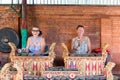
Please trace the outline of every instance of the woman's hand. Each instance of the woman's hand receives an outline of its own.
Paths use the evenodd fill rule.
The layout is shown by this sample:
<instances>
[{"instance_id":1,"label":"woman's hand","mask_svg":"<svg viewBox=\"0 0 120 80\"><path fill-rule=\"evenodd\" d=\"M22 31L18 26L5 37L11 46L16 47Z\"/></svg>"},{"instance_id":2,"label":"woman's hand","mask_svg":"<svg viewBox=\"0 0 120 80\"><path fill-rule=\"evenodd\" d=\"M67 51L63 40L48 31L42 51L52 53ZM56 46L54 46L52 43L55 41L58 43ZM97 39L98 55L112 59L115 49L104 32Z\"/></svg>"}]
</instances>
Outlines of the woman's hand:
<instances>
[{"instance_id":1,"label":"woman's hand","mask_svg":"<svg viewBox=\"0 0 120 80\"><path fill-rule=\"evenodd\" d=\"M24 52L28 52L27 53L30 51L26 48L22 48L23 53Z\"/></svg>"}]
</instances>

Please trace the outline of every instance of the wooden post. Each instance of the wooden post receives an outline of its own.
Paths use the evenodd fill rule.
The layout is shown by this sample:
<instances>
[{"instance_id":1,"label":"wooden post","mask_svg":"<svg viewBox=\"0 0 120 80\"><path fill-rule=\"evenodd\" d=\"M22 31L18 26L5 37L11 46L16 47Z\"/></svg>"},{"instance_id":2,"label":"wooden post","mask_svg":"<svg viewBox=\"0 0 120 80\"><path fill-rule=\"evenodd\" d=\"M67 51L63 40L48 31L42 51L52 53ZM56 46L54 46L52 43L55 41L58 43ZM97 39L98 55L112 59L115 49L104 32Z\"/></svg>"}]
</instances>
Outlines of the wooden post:
<instances>
[{"instance_id":1,"label":"wooden post","mask_svg":"<svg viewBox=\"0 0 120 80\"><path fill-rule=\"evenodd\" d=\"M22 0L22 28L27 28L26 21L26 6L27 8L26 0Z\"/></svg>"},{"instance_id":2,"label":"wooden post","mask_svg":"<svg viewBox=\"0 0 120 80\"><path fill-rule=\"evenodd\" d=\"M27 9L26 11L27 5L26 0L22 0L22 21L21 30L21 34L22 38L21 36L22 39L21 43L22 41L22 48L25 48L26 47L27 39L27 33L28 35L27 26L27 17L26 16L27 12L26 14Z\"/></svg>"}]
</instances>

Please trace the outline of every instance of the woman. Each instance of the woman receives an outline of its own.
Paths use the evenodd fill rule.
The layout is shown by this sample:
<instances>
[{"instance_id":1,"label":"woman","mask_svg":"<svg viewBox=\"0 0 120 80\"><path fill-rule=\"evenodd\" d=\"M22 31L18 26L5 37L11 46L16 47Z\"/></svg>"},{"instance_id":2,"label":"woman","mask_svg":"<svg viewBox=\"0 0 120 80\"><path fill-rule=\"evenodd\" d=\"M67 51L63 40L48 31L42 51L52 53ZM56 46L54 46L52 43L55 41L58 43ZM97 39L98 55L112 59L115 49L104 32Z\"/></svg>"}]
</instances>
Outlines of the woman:
<instances>
[{"instance_id":1,"label":"woman","mask_svg":"<svg viewBox=\"0 0 120 80\"><path fill-rule=\"evenodd\" d=\"M33 27L32 28L32 29L31 33L32 31L32 36L29 37L27 41L27 47L26 45L27 51L28 49L30 53L28 54L31 55L39 55L45 51L45 44L46 46L45 40L42 36L42 34L39 28L40 27L35 26Z\"/></svg>"},{"instance_id":2,"label":"woman","mask_svg":"<svg viewBox=\"0 0 120 80\"><path fill-rule=\"evenodd\" d=\"M75 54L90 54L91 52L91 46L90 39L86 36L84 36L84 26L80 25L78 25L76 29L77 29L77 32L78 36L72 39L72 43L71 48L72 51L75 51Z\"/></svg>"}]
</instances>

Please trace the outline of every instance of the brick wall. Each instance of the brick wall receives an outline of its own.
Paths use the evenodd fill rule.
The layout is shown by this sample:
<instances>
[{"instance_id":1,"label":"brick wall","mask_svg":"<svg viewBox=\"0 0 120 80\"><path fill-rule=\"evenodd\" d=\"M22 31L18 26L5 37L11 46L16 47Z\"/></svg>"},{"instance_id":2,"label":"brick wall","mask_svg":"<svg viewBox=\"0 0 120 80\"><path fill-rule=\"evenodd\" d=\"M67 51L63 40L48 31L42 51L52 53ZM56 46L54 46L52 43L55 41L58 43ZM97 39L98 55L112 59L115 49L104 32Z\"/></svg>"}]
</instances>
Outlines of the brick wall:
<instances>
[{"instance_id":1,"label":"brick wall","mask_svg":"<svg viewBox=\"0 0 120 80\"><path fill-rule=\"evenodd\" d=\"M19 22L18 18L19 19L17 14L9 7L11 6L0 6L0 29L6 27L8 27L14 29L18 32L18 20Z\"/></svg>"},{"instance_id":2,"label":"brick wall","mask_svg":"<svg viewBox=\"0 0 120 80\"><path fill-rule=\"evenodd\" d=\"M119 70L120 70L120 58L119 60L120 56L120 44L119 46L120 42L120 17L111 17L112 23L112 39L111 37L112 41L112 53L114 53L110 56L112 56L112 60L118 64L119 66L115 66L117 67L117 68L116 67L116 72L117 70L118 67Z\"/></svg>"},{"instance_id":3,"label":"brick wall","mask_svg":"<svg viewBox=\"0 0 120 80\"><path fill-rule=\"evenodd\" d=\"M60 43L64 42L68 47L70 50L70 47L71 39L76 36L76 31L75 29L78 24L82 24L85 25L85 35L89 36L92 44L92 49L101 47L104 43L109 43L109 48L111 52L111 61L117 62L115 63L117 64L116 67L114 69L115 72L119 72L120 74L120 68L119 70L120 64L120 59L119 61L120 53L120 45L119 47L120 41L120 37L119 33L120 33L119 29L120 23L120 7L118 6L42 6L36 5L38 6L32 6L32 5L27 7L27 26L29 30L32 25L36 25L40 26L41 31L43 32L43 36L45 37L47 45L49 45L49 47L52 42L56 42L57 44L55 49L56 53L58 56L59 59L62 53L62 48ZM15 17L14 16L14 21L12 20L10 21L9 19L9 22L14 22L14 25L8 24L0 24L0 28L4 26L6 26L14 28L16 31L19 24L18 17L14 12L10 11L8 12L10 13L14 13ZM0 11L4 11L6 8L7 7L1 6L0 7ZM5 15L5 17L10 17L10 15ZM3 19L4 20L7 18ZM1 20L0 23L2 22ZM15 26L17 27L12 27ZM29 33L30 35L30 30Z\"/></svg>"}]
</instances>

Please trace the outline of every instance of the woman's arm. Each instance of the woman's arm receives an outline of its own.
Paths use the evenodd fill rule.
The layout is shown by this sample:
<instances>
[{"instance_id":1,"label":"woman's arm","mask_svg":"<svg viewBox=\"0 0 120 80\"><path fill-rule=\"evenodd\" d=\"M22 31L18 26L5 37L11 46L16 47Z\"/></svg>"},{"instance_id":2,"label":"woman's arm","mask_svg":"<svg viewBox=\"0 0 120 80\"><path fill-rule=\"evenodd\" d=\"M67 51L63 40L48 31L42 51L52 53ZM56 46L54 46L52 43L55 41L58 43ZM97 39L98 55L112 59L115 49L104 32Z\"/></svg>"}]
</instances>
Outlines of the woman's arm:
<instances>
[{"instance_id":1,"label":"woman's arm","mask_svg":"<svg viewBox=\"0 0 120 80\"><path fill-rule=\"evenodd\" d=\"M30 38L28 38L27 42L26 49L28 49L30 45Z\"/></svg>"},{"instance_id":2,"label":"woman's arm","mask_svg":"<svg viewBox=\"0 0 120 80\"><path fill-rule=\"evenodd\" d=\"M87 42L88 46L88 54L92 53L91 52L91 43L89 37L88 40L88 44Z\"/></svg>"}]
</instances>

